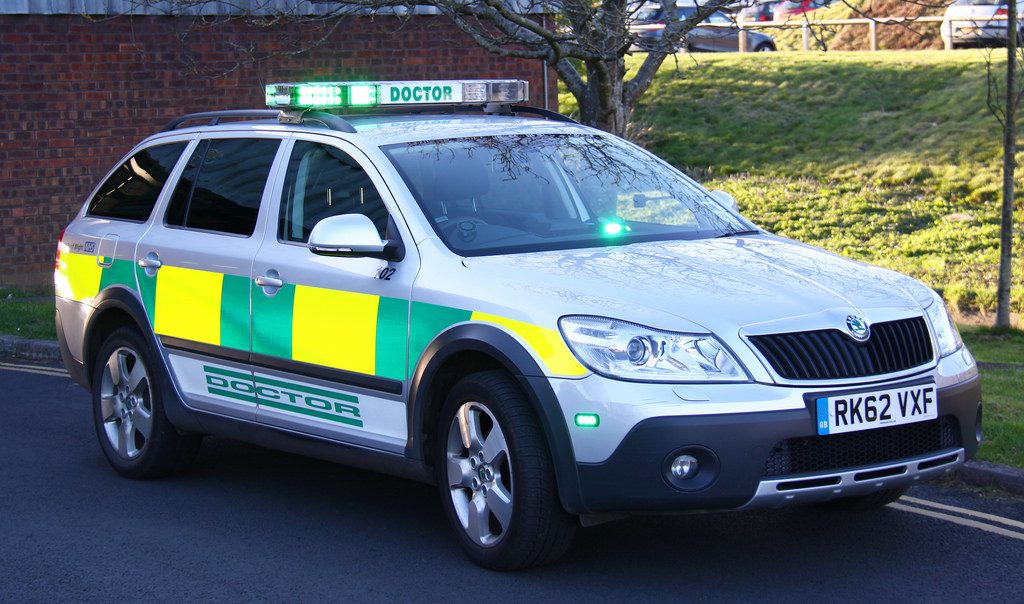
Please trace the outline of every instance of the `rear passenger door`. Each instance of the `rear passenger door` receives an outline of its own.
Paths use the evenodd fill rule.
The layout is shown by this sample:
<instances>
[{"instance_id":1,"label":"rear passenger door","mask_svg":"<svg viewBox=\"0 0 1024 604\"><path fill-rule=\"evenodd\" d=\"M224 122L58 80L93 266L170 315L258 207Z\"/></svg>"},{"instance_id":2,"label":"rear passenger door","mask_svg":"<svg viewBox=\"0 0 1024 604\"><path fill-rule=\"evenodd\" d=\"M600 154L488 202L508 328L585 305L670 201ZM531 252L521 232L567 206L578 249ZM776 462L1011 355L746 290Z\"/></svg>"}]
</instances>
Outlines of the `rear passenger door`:
<instances>
[{"instance_id":1,"label":"rear passenger door","mask_svg":"<svg viewBox=\"0 0 1024 604\"><path fill-rule=\"evenodd\" d=\"M398 452L404 449L407 432L406 410L403 397L405 389L409 299L419 260L401 221L391 219L394 201L382 178L364 154L339 138L296 134L283 165L276 210L252 269L252 351L260 422L374 448ZM407 255L400 263L368 258L343 258L314 255L306 246L311 229L323 218L352 212L368 216L383 239L403 238Z\"/></svg>"},{"instance_id":2,"label":"rear passenger door","mask_svg":"<svg viewBox=\"0 0 1024 604\"><path fill-rule=\"evenodd\" d=\"M137 251L140 291L154 330L167 350L170 366L190 406L235 417L255 420L256 408L255 389L248 366L250 343L250 271L267 219L264 199L281 138L246 136L201 138L194 146L163 214L141 241Z\"/></svg>"}]
</instances>

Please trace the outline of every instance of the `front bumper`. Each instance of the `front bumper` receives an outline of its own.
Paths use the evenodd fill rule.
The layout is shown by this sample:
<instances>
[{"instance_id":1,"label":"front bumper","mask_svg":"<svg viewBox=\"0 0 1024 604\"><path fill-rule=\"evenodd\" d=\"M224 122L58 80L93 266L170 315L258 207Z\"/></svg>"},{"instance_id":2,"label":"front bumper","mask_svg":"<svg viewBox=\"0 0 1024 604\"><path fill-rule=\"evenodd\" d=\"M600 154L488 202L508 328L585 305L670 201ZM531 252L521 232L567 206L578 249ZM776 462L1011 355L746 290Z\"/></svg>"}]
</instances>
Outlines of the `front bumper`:
<instances>
[{"instance_id":1,"label":"front bumper","mask_svg":"<svg viewBox=\"0 0 1024 604\"><path fill-rule=\"evenodd\" d=\"M951 471L975 454L978 444L976 434L981 394L977 376L957 385L938 389L938 420L843 435L817 436L814 417L810 405L800 409L733 414L655 417L643 420L630 430L611 456L601 463L577 463L582 509L587 513L646 512L767 507L870 493L881 489L901 487ZM876 452L859 456L862 444L856 440L866 435L901 445L909 435L883 431L907 430L921 432L939 430L940 440L919 440L911 447L884 445ZM702 471L693 480L672 485L666 475L671 459L682 453L692 454L701 461ZM806 472L807 464L779 465L780 443L788 448L792 442L793 447L816 451L826 459L825 469ZM798 469L787 475L788 468Z\"/></svg>"}]
</instances>

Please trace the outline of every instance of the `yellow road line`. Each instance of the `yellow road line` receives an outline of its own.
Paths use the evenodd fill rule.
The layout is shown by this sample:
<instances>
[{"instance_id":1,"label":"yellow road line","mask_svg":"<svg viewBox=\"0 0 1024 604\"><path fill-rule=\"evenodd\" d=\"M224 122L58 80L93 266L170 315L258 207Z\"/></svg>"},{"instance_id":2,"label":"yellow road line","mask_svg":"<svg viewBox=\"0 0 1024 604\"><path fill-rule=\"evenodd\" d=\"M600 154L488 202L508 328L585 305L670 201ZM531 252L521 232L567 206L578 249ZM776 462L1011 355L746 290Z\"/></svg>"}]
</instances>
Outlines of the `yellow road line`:
<instances>
[{"instance_id":1,"label":"yellow road line","mask_svg":"<svg viewBox=\"0 0 1024 604\"><path fill-rule=\"evenodd\" d=\"M1024 533L1020 533L1000 527L961 517L925 509L918 508L897 503L892 503L887 506L899 510L913 513L977 529L1023 541L1024 541Z\"/></svg>"},{"instance_id":2,"label":"yellow road line","mask_svg":"<svg viewBox=\"0 0 1024 604\"><path fill-rule=\"evenodd\" d=\"M50 366L34 364L25 364L13 362L0 362L0 367L6 370L34 372L40 374L50 374L56 376L68 376L68 371L58 368L48 368Z\"/></svg>"},{"instance_id":3,"label":"yellow road line","mask_svg":"<svg viewBox=\"0 0 1024 604\"><path fill-rule=\"evenodd\" d=\"M1024 522L972 510L911 497L905 496L900 500L915 504L975 517L1021 529L1024 529Z\"/></svg>"}]
</instances>

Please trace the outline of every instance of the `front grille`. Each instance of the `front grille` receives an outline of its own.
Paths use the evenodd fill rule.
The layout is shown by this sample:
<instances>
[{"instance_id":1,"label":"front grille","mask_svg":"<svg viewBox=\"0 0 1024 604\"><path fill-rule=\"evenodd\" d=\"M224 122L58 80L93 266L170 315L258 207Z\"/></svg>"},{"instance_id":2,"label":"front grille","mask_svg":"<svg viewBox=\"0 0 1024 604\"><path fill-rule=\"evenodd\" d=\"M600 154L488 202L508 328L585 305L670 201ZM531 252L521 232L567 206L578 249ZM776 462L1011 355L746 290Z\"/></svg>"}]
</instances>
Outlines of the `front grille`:
<instances>
[{"instance_id":1,"label":"front grille","mask_svg":"<svg viewBox=\"0 0 1024 604\"><path fill-rule=\"evenodd\" d=\"M822 380L882 375L910 369L926 363L933 358L932 344L924 318L916 317L871 325L870 339L858 343L842 331L832 329L754 336L750 336L750 340L781 377L794 380Z\"/></svg>"},{"instance_id":2,"label":"front grille","mask_svg":"<svg viewBox=\"0 0 1024 604\"><path fill-rule=\"evenodd\" d=\"M777 443L768 457L765 466L765 476L770 477L819 472L879 464L922 455L960 446L958 422L954 416L943 416L938 419L892 427L833 435L792 438Z\"/></svg>"}]
</instances>

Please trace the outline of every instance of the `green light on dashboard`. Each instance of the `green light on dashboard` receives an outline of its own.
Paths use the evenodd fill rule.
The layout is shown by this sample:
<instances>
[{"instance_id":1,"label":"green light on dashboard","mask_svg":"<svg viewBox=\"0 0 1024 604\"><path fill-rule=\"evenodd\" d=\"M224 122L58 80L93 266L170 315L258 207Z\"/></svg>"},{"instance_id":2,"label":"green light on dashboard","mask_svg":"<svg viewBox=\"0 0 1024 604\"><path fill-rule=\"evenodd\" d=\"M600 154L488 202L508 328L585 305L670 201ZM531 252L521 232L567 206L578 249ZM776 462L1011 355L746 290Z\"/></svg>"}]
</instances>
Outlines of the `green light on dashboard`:
<instances>
[{"instance_id":1,"label":"green light on dashboard","mask_svg":"<svg viewBox=\"0 0 1024 604\"><path fill-rule=\"evenodd\" d=\"M595 413L580 413L575 415L574 422L577 427L585 428L598 427L600 423L599 415Z\"/></svg>"},{"instance_id":2,"label":"green light on dashboard","mask_svg":"<svg viewBox=\"0 0 1024 604\"><path fill-rule=\"evenodd\" d=\"M603 227L605 234L612 236L620 234L624 229L622 224L611 222L610 223L606 223Z\"/></svg>"}]
</instances>

